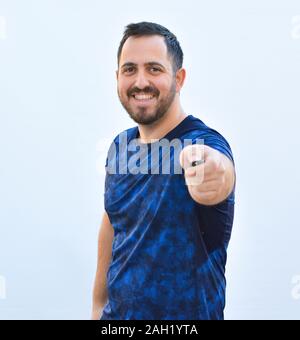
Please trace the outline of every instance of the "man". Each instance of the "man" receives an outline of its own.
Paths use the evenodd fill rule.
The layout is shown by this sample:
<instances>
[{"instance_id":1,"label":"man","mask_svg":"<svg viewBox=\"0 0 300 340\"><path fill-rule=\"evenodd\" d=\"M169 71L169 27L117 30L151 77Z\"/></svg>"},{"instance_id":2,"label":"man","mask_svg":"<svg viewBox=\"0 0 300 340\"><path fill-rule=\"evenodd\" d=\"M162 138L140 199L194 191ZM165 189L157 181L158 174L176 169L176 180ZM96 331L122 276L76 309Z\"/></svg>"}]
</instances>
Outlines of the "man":
<instances>
[{"instance_id":1,"label":"man","mask_svg":"<svg viewBox=\"0 0 300 340\"><path fill-rule=\"evenodd\" d=\"M180 104L180 91L184 83L186 72L182 67L183 55L178 39L166 28L155 23L143 22L127 26L119 48L117 77L119 98L125 109L138 126L125 131L125 150L123 134L117 136L108 154L105 187L105 211L99 235L98 265L93 296L93 319L110 320L117 319L172 320L205 320L222 319L225 305L225 275L226 251L230 239L234 213L235 174L233 157L229 144L218 132L208 127L200 120L185 113ZM161 173L166 157L160 154L156 160L150 150L163 140L171 141L180 140L181 149L180 155L173 150L166 155L174 162L168 173ZM138 166L149 167L150 162L153 166L150 173L135 171ZM136 158L132 145L138 146L145 151ZM185 170L178 174L178 164ZM186 147L185 140L192 141Z\"/></svg>"}]
</instances>

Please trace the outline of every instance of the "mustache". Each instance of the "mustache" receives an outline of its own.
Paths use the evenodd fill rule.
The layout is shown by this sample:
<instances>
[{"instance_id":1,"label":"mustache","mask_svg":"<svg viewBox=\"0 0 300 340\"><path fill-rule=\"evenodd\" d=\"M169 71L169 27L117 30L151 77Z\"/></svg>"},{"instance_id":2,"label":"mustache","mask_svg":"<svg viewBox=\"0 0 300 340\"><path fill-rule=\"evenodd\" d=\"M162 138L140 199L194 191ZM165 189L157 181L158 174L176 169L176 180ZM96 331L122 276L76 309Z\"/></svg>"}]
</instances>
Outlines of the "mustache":
<instances>
[{"instance_id":1,"label":"mustache","mask_svg":"<svg viewBox=\"0 0 300 340\"><path fill-rule=\"evenodd\" d=\"M159 91L156 89L152 87L147 87L142 90L138 88L134 87L136 88L134 88L129 91L128 92L128 96L132 96L134 94L144 93L147 94L152 94L157 96L159 95Z\"/></svg>"}]
</instances>

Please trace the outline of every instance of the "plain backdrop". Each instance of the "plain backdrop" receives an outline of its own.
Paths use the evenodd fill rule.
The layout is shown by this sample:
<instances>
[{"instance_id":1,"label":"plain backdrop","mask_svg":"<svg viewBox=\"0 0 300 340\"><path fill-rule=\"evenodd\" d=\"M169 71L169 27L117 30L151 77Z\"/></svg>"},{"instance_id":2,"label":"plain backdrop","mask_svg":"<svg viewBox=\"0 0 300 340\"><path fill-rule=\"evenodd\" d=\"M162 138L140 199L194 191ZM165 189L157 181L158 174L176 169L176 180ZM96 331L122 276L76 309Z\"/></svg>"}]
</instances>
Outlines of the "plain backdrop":
<instances>
[{"instance_id":1,"label":"plain backdrop","mask_svg":"<svg viewBox=\"0 0 300 340\"><path fill-rule=\"evenodd\" d=\"M160 23L176 34L184 51L187 77L181 96L184 109L221 133L229 141L235 156L237 174L236 209L232 239L228 250L226 319L300 319L300 297L297 293L297 278L300 274L300 234L299 211L300 177L299 173L300 75L300 0L252 0L236 1L172 0L144 2L139 1L61 0L0 0L0 319L90 319L92 289L97 260L97 236L103 212L104 168L107 144L120 132L135 125L119 102L116 90L116 53L125 26L131 22L148 21Z\"/></svg>"}]
</instances>

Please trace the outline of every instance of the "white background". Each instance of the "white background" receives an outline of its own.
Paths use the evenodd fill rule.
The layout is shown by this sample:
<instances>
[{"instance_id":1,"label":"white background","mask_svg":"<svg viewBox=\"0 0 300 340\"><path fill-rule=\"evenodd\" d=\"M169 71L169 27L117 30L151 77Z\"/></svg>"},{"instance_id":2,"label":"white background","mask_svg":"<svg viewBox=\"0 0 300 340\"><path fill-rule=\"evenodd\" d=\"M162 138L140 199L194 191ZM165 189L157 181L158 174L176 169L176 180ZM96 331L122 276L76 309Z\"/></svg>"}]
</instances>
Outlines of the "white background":
<instances>
[{"instance_id":1,"label":"white background","mask_svg":"<svg viewBox=\"0 0 300 340\"><path fill-rule=\"evenodd\" d=\"M117 49L125 26L131 22L152 21L164 25L176 34L184 50L187 79L181 97L185 111L198 117L224 135L232 146L237 168L236 210L232 240L228 251L226 319L300 319L300 303L296 276L300 274L299 172L300 74L300 0L186 1L171 0L144 2L139 1L53 0L0 0L0 278L0 319L86 319L90 317L92 287L96 264L97 236L103 210L103 170L107 143L118 133L135 125L121 106L117 97L115 76Z\"/></svg>"}]
</instances>

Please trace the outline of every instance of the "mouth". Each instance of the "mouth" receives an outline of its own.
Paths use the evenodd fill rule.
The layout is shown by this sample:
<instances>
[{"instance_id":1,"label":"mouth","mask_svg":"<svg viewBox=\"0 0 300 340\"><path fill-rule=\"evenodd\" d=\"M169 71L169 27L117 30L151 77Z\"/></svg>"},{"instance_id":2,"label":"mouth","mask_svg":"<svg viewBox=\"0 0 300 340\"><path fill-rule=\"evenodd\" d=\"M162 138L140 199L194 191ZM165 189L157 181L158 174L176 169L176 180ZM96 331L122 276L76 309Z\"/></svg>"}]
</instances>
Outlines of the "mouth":
<instances>
[{"instance_id":1,"label":"mouth","mask_svg":"<svg viewBox=\"0 0 300 340\"><path fill-rule=\"evenodd\" d=\"M146 105L151 103L155 101L156 100L156 96L152 94L134 94L131 96L134 101L135 102L139 104L146 104Z\"/></svg>"}]
</instances>

